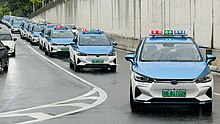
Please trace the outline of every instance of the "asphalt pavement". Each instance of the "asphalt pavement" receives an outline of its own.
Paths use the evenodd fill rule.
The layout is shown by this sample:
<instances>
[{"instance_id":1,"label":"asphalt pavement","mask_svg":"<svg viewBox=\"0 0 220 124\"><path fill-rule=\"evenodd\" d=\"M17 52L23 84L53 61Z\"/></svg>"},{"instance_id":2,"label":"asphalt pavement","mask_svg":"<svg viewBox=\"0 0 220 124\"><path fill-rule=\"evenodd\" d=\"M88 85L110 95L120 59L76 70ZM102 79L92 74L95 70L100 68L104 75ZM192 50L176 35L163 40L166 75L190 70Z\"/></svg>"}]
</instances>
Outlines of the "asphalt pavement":
<instances>
[{"instance_id":1,"label":"asphalt pavement","mask_svg":"<svg viewBox=\"0 0 220 124\"><path fill-rule=\"evenodd\" d=\"M84 69L80 72L75 72L69 68L69 58L65 57L55 57L51 58L44 55L44 53L36 46L29 45L30 43L20 39L18 34L12 36L19 38L16 42L16 57L10 57L10 61L9 70L0 75L0 124L7 124L18 123L22 124L29 123L52 124L123 124L156 124L160 123L165 124L174 124L178 123L183 124L198 124L205 124L209 123L214 124L219 124L220 120L220 74L214 73L215 86L214 105L212 114L205 114L191 108L173 107L166 107L156 106L150 110L146 110L140 113L135 113L131 112L129 104L129 83L130 73L129 64L123 57L128 53L117 49L118 59L118 67L117 72L112 72L108 70L96 69ZM2 31L10 31L4 25Z\"/></svg>"}]
</instances>

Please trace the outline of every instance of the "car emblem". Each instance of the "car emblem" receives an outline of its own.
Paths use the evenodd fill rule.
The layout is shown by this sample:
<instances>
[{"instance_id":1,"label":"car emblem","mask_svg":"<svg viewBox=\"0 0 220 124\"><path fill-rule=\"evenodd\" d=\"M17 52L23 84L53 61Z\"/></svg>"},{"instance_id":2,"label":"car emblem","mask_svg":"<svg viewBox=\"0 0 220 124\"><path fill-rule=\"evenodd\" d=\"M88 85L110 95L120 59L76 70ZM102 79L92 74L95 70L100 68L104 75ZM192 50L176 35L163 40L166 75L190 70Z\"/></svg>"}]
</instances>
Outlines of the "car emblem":
<instances>
[{"instance_id":1,"label":"car emblem","mask_svg":"<svg viewBox=\"0 0 220 124\"><path fill-rule=\"evenodd\" d=\"M177 80L173 80L172 79L171 84L175 85L179 83L178 82Z\"/></svg>"}]
</instances>

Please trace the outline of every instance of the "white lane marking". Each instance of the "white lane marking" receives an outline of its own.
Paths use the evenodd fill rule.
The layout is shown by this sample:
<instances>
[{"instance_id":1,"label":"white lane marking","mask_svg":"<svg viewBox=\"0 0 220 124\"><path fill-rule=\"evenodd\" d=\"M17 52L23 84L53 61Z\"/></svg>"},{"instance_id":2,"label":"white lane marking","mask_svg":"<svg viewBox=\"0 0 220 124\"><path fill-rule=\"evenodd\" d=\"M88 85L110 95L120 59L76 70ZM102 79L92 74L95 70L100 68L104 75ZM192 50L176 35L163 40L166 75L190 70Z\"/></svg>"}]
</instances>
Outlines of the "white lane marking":
<instances>
[{"instance_id":1,"label":"white lane marking","mask_svg":"<svg viewBox=\"0 0 220 124\"><path fill-rule=\"evenodd\" d=\"M53 116L48 114L47 114L39 112L37 113L31 113L27 115L33 118L40 119L45 118L49 118Z\"/></svg>"},{"instance_id":2,"label":"white lane marking","mask_svg":"<svg viewBox=\"0 0 220 124\"><path fill-rule=\"evenodd\" d=\"M214 95L220 96L220 94L218 93L214 93Z\"/></svg>"},{"instance_id":3,"label":"white lane marking","mask_svg":"<svg viewBox=\"0 0 220 124\"><path fill-rule=\"evenodd\" d=\"M212 70L212 73L216 75L220 75L220 73L214 72Z\"/></svg>"},{"instance_id":4,"label":"white lane marking","mask_svg":"<svg viewBox=\"0 0 220 124\"><path fill-rule=\"evenodd\" d=\"M19 114L16 114L4 115L1 117L8 117L6 118L11 117L23 117L27 116L38 119L47 118L51 117L52 115L47 114L40 112L36 112L38 113L29 113L21 114L23 113Z\"/></svg>"},{"instance_id":5,"label":"white lane marking","mask_svg":"<svg viewBox=\"0 0 220 124\"><path fill-rule=\"evenodd\" d=\"M72 102L76 100L92 99L96 99L96 101L94 103L90 104L86 105L88 104L75 103L75 105L73 102L72 106L74 106L81 107L81 108L63 113L52 116L48 116L43 118L37 118L37 119L24 122L16 123L19 124L25 124L34 123L42 121L47 120L64 116L71 114L77 113L83 111L90 109L103 103L107 98L107 93L103 90L95 85L76 75L66 70L60 66L50 60L44 56L42 55L31 47L32 46L27 45L30 49L47 61L61 70L85 84L89 85L90 86L94 88L92 90L88 92L83 95L79 96L75 98L70 99L58 102L53 103L40 106L33 107L19 110L12 111L1 113L0 112L0 117L3 117L16 114L20 112L20 113L23 112L31 110L42 109L42 108L53 107L60 104L64 104L68 102ZM99 97L90 97L92 96L89 96L97 92L99 93ZM32 115L26 114L24 115L29 116L31 116ZM84 98L87 97L89 98Z\"/></svg>"}]
</instances>

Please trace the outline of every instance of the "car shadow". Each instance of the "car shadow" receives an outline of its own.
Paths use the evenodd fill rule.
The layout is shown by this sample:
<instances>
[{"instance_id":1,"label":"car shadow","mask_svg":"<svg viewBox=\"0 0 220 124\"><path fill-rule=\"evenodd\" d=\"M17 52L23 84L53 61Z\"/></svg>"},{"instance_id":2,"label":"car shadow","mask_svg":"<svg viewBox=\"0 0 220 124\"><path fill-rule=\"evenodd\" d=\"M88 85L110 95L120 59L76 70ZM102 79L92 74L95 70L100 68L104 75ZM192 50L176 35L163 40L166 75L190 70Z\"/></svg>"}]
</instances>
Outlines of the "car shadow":
<instances>
[{"instance_id":1,"label":"car shadow","mask_svg":"<svg viewBox=\"0 0 220 124\"><path fill-rule=\"evenodd\" d=\"M186 118L203 117L208 117L208 118L212 117L212 111L211 113L203 112L201 109L201 107L195 106L190 106L192 107L186 106L156 106L150 107L142 106L142 108L140 112L133 112L131 113L137 116L148 116L161 117L165 117L167 118L175 116L175 117L182 118Z\"/></svg>"}]
</instances>

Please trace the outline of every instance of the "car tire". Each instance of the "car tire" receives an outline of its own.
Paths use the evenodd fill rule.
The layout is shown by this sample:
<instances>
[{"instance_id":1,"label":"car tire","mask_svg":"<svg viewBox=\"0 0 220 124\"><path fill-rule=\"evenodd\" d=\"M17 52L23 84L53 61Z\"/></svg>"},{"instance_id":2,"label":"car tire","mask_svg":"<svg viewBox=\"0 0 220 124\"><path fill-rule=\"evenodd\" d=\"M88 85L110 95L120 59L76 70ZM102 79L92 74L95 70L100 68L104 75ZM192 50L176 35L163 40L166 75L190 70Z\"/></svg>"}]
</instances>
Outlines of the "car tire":
<instances>
[{"instance_id":1,"label":"car tire","mask_svg":"<svg viewBox=\"0 0 220 124\"><path fill-rule=\"evenodd\" d=\"M47 49L45 49L45 55L48 55Z\"/></svg>"},{"instance_id":2,"label":"car tire","mask_svg":"<svg viewBox=\"0 0 220 124\"><path fill-rule=\"evenodd\" d=\"M70 61L70 68L73 69L74 69L74 63L73 65L71 58Z\"/></svg>"},{"instance_id":3,"label":"car tire","mask_svg":"<svg viewBox=\"0 0 220 124\"><path fill-rule=\"evenodd\" d=\"M132 89L130 85L130 107L133 113L134 112L140 112L141 111L141 107L138 103L134 102L133 98Z\"/></svg>"},{"instance_id":4,"label":"car tire","mask_svg":"<svg viewBox=\"0 0 220 124\"><path fill-rule=\"evenodd\" d=\"M116 66L111 66L110 68L111 72L116 72L117 66L115 65Z\"/></svg>"},{"instance_id":5,"label":"car tire","mask_svg":"<svg viewBox=\"0 0 220 124\"><path fill-rule=\"evenodd\" d=\"M202 106L202 112L208 114L210 114L212 111L212 103L208 103Z\"/></svg>"},{"instance_id":6,"label":"car tire","mask_svg":"<svg viewBox=\"0 0 220 124\"><path fill-rule=\"evenodd\" d=\"M10 55L13 57L17 56L16 55L16 52L15 51Z\"/></svg>"},{"instance_id":7,"label":"car tire","mask_svg":"<svg viewBox=\"0 0 220 124\"><path fill-rule=\"evenodd\" d=\"M42 47L40 43L39 45L39 49L42 50Z\"/></svg>"},{"instance_id":8,"label":"car tire","mask_svg":"<svg viewBox=\"0 0 220 124\"><path fill-rule=\"evenodd\" d=\"M49 57L53 57L53 53L50 52L50 50L48 50L48 55Z\"/></svg>"},{"instance_id":9,"label":"car tire","mask_svg":"<svg viewBox=\"0 0 220 124\"><path fill-rule=\"evenodd\" d=\"M75 72L79 72L80 71L80 67L78 67L76 63L75 58L74 59L74 67L73 68Z\"/></svg>"}]
</instances>

